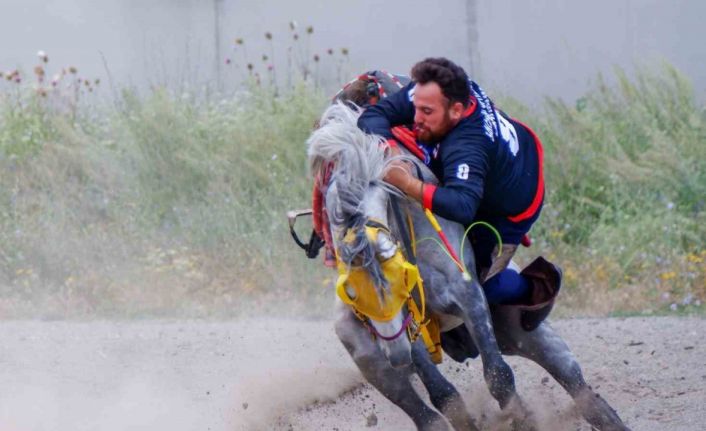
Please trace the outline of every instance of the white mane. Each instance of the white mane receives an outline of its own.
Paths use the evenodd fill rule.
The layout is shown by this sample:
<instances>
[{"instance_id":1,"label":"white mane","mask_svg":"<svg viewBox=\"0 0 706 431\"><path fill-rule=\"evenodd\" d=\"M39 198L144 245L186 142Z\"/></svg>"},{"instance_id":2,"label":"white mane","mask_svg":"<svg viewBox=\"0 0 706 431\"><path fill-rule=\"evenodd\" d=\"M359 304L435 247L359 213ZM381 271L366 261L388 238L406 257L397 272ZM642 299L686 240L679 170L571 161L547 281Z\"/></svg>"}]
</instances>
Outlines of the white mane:
<instances>
[{"instance_id":1,"label":"white mane","mask_svg":"<svg viewBox=\"0 0 706 431\"><path fill-rule=\"evenodd\" d=\"M390 161L386 159L384 138L367 134L358 128L357 121L361 111L338 102L326 109L321 118L319 127L307 140L310 169L313 175L323 173L328 163L333 162L334 166L332 181L336 182L339 199L337 208L329 208L329 216L335 218L330 221L340 224L347 218L359 212L359 206L369 185L374 184L390 189L382 180Z\"/></svg>"}]
</instances>

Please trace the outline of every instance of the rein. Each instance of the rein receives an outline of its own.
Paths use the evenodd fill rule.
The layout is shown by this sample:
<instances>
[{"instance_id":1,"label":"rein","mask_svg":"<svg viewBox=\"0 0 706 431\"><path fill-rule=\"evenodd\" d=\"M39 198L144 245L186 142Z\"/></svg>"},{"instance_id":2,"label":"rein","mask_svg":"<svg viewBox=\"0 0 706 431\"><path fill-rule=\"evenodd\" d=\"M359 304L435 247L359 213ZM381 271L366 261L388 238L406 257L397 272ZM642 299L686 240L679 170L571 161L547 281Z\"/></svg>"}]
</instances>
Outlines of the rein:
<instances>
[{"instance_id":1,"label":"rein","mask_svg":"<svg viewBox=\"0 0 706 431\"><path fill-rule=\"evenodd\" d=\"M375 326L370 324L366 324L369 331L374 336L386 341L392 341L396 339L404 333L412 321L412 314L408 313L404 320L402 325L398 332L391 336L385 336L380 333L375 327Z\"/></svg>"}]
</instances>

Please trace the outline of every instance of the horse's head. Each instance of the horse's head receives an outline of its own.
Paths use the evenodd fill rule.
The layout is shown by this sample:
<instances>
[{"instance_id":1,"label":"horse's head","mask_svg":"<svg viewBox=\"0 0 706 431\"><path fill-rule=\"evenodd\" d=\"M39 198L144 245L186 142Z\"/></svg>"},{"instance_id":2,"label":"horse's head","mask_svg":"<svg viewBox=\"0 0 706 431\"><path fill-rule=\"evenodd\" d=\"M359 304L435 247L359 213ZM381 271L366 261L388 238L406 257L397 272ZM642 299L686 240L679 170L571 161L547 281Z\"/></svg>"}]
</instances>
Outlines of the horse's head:
<instances>
[{"instance_id":1,"label":"horse's head","mask_svg":"<svg viewBox=\"0 0 706 431\"><path fill-rule=\"evenodd\" d=\"M339 270L338 296L358 310L360 316L364 315L374 331L382 341L381 345L392 365L402 366L411 363L411 346L403 326L409 322L405 305L397 291L399 282L389 275L402 256L389 228L387 207L390 194L397 192L382 181L389 166L385 143L381 138L365 134L357 126L358 111L338 102L327 109L320 120L320 126L308 139L308 152L311 170L317 180L328 178L328 183L320 185L324 191L326 206L336 251Z\"/></svg>"}]
</instances>

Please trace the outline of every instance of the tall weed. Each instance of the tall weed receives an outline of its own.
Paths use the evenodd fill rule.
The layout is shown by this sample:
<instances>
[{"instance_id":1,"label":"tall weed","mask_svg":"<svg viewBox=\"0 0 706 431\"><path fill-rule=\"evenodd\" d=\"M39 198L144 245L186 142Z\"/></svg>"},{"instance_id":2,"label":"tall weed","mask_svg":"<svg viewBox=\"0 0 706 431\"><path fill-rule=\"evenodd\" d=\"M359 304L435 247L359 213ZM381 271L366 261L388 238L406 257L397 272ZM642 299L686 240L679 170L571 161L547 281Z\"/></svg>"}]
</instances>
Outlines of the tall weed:
<instances>
[{"instance_id":1,"label":"tall weed","mask_svg":"<svg viewBox=\"0 0 706 431\"><path fill-rule=\"evenodd\" d=\"M285 210L309 206L311 181L307 176L304 143L327 98L309 82L287 89L254 84L230 97L205 97L158 88L145 96L126 90L113 102L59 103L31 89L7 88L0 102L0 314L4 316L230 316L245 312L326 313L334 295L330 287L330 274L318 262L308 261L290 240L284 217ZM505 108L537 129L545 147L547 194L543 215L533 231L535 245L518 256L525 262L537 254L546 254L565 268L564 291L558 313L602 314L627 311L699 310L706 295L706 222L706 115L695 101L688 81L668 65L658 72L643 70L632 79L618 69L614 85L601 79L576 105L549 99L540 113L509 100Z\"/></svg>"}]
</instances>

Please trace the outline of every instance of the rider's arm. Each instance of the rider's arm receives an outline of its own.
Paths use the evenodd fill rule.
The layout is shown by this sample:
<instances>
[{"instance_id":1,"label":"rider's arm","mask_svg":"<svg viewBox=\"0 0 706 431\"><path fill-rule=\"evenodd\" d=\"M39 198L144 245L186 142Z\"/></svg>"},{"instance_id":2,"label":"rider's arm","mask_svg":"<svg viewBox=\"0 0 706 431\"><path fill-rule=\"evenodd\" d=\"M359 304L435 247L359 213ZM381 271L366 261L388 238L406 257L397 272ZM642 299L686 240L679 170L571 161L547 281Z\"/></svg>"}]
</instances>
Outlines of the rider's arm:
<instances>
[{"instance_id":1,"label":"rider's arm","mask_svg":"<svg viewBox=\"0 0 706 431\"><path fill-rule=\"evenodd\" d=\"M492 148L492 142L483 135L469 134L462 136L455 134L449 137L454 141L451 147L442 153L443 173L443 186L436 186L429 184L424 184L422 195L422 203L424 207L445 218L466 225L472 223L483 196L485 179L490 167L489 155Z\"/></svg>"},{"instance_id":2,"label":"rider's arm","mask_svg":"<svg viewBox=\"0 0 706 431\"><path fill-rule=\"evenodd\" d=\"M413 124L415 110L411 98L413 93L414 83L410 83L394 94L365 109L358 120L358 127L367 133L376 134L388 139L393 137L390 129L395 126Z\"/></svg>"}]
</instances>

